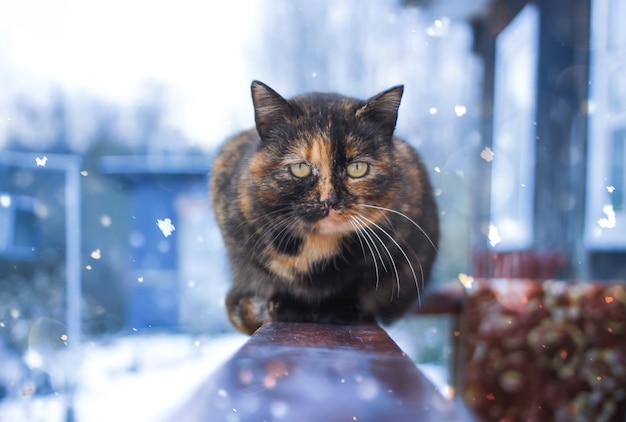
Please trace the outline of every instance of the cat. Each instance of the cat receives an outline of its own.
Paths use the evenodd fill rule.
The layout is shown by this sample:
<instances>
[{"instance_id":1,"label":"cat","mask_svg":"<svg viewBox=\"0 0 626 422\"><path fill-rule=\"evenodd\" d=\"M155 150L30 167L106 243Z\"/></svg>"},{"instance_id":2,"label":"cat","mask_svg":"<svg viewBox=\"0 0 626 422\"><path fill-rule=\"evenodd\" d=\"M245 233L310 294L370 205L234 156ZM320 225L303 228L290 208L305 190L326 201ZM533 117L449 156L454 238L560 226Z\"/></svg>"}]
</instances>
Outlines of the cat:
<instances>
[{"instance_id":1,"label":"cat","mask_svg":"<svg viewBox=\"0 0 626 422\"><path fill-rule=\"evenodd\" d=\"M400 318L417 304L436 257L439 234L438 212L430 180L420 156L407 144L393 135L404 86L395 86L365 101L329 93L310 93L287 100L262 82L252 81L251 89L256 127L238 134L227 141L214 160L210 182L211 200L227 251L234 281L225 299L229 319L238 331L250 334L269 320L330 323L349 323L378 320L387 323Z\"/></svg>"}]
</instances>

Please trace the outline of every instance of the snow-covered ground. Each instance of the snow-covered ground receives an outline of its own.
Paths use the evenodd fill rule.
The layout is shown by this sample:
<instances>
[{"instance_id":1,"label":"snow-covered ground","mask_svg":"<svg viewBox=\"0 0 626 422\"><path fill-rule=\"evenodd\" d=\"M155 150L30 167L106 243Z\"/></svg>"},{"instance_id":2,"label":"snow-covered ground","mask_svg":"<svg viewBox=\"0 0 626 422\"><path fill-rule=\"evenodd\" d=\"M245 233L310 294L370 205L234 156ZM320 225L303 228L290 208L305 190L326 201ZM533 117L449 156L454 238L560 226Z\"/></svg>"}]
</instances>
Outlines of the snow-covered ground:
<instances>
[{"instance_id":1,"label":"snow-covered ground","mask_svg":"<svg viewBox=\"0 0 626 422\"><path fill-rule=\"evenodd\" d=\"M122 421L149 422L161 420L182 404L207 376L232 355L247 340L246 336L235 334L227 334L215 337L162 334L123 337L103 343L93 343L83 346L81 362L75 365L79 370L77 392L75 398L75 415L77 421L98 422ZM18 398L10 398L0 403L0 422L56 422L65 421L66 397L59 395L37 396L29 395Z\"/></svg>"},{"instance_id":2,"label":"snow-covered ground","mask_svg":"<svg viewBox=\"0 0 626 422\"><path fill-rule=\"evenodd\" d=\"M75 415L78 422L103 422L118 421L153 422L162 420L183 404L202 382L206 378L241 347L249 337L233 333L210 337L178 334L159 334L128 336L110 340L85 344L82 348L81 361L76 363L78 374L77 392L75 398ZM66 397L60 394L43 396L30 395L10 398L0 402L0 422L60 422L66 420ZM446 395L447 371L441 365L419 365L423 373Z\"/></svg>"}]
</instances>

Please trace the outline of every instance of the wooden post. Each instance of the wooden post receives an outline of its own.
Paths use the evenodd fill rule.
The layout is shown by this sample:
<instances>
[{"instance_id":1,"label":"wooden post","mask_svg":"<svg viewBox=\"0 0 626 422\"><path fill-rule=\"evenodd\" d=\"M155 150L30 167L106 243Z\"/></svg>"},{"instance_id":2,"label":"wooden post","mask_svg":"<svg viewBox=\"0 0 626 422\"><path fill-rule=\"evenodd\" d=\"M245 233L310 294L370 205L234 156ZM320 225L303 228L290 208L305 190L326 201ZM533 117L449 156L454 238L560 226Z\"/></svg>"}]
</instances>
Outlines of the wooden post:
<instances>
[{"instance_id":1,"label":"wooden post","mask_svg":"<svg viewBox=\"0 0 626 422\"><path fill-rule=\"evenodd\" d=\"M308 323L281 323L268 324L257 331L241 349L201 386L185 407L172 417L171 421L277 421L281 420L314 421L437 421L469 421L474 420L460 399L445 399L424 376L417 367L381 328L374 324L350 325L324 325Z\"/></svg>"}]
</instances>

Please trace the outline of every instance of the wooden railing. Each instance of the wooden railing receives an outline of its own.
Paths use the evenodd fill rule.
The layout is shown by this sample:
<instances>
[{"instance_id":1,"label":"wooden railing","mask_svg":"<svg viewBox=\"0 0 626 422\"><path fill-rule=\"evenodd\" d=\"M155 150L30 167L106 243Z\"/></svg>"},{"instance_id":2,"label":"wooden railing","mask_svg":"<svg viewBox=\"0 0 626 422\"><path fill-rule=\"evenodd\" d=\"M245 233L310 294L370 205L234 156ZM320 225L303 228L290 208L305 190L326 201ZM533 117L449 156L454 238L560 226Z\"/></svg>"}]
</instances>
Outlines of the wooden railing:
<instances>
[{"instance_id":1,"label":"wooden railing","mask_svg":"<svg viewBox=\"0 0 626 422\"><path fill-rule=\"evenodd\" d=\"M170 419L174 421L324 421L412 421L433 422L474 420L465 406L458 398L449 399L442 396L384 330L374 324L350 325L324 325L308 323L271 323L260 328L241 349L202 385L193 398Z\"/></svg>"},{"instance_id":2,"label":"wooden railing","mask_svg":"<svg viewBox=\"0 0 626 422\"><path fill-rule=\"evenodd\" d=\"M285 323L272 323L261 328L220 370L207 380L192 400L173 417L173 421L366 421L472 421L475 415L482 420L574 420L575 416L587 420L625 421L626 414L626 282L571 282L548 280L567 267L567 261L558 254L523 252L481 254L477 262L477 279L467 276L459 283L427 290L418 314L452 316L453 383L458 396L452 400L445 399L378 325L357 325L349 326Z\"/></svg>"}]
</instances>

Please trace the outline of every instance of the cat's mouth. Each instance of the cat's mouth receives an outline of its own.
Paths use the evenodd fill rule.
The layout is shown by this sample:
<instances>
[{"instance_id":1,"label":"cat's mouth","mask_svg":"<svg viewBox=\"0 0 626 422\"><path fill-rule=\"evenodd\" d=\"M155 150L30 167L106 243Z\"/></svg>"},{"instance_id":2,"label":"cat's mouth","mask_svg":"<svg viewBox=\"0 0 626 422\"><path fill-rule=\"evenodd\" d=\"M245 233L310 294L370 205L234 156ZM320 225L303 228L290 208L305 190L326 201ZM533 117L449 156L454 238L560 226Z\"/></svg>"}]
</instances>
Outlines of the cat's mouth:
<instances>
[{"instance_id":1,"label":"cat's mouth","mask_svg":"<svg viewBox=\"0 0 626 422\"><path fill-rule=\"evenodd\" d=\"M340 234L346 234L354 231L353 225L351 223L351 218L343 212L331 208L328 212L327 215L317 221L314 225L314 227L318 233L331 235Z\"/></svg>"}]
</instances>

